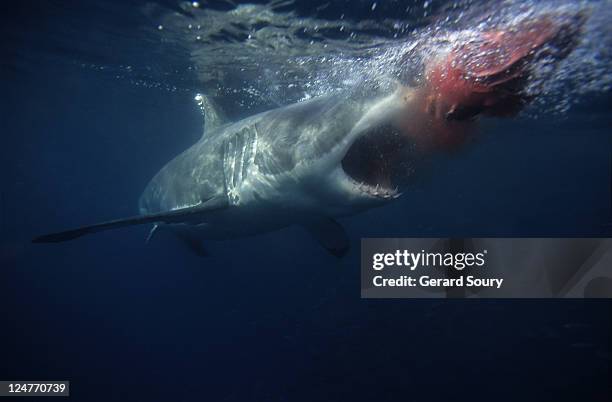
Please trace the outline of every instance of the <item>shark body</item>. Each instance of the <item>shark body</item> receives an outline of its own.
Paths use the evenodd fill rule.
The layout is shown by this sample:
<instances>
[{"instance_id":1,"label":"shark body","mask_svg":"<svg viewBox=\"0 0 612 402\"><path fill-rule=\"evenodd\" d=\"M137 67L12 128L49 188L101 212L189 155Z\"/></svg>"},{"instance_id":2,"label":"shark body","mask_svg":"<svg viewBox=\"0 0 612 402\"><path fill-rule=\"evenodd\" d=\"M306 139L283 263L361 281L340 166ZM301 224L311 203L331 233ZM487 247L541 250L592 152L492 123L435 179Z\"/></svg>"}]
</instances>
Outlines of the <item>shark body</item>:
<instances>
[{"instance_id":1,"label":"shark body","mask_svg":"<svg viewBox=\"0 0 612 402\"><path fill-rule=\"evenodd\" d=\"M224 207L189 216L183 222L171 223L171 229L182 238L225 239L258 234L296 224L304 226L329 250L336 254L342 254L348 246L345 235L335 218L354 214L363 210L382 205L400 196L396 189L361 181L347 174L342 165L342 161L356 141L375 127L385 126L395 119L402 106L401 86L389 91L379 91L377 95L360 96L357 91L330 95L272 110L233 123L225 124L211 117L219 114L207 98L203 109L205 122L214 122L205 126L204 134L200 140L161 169L147 186L139 201L139 208L142 216L160 213L202 208L209 199Z\"/></svg>"},{"instance_id":2,"label":"shark body","mask_svg":"<svg viewBox=\"0 0 612 402\"><path fill-rule=\"evenodd\" d=\"M348 175L346 157L357 142L365 136L384 135L390 141L399 136L395 123L406 104L408 90L402 86L387 83L375 89L356 88L350 91L320 97L261 113L233 123L225 123L220 112L209 98L198 94L205 122L204 133L199 141L165 165L148 184L139 200L139 216L104 223L39 237L35 242L54 242L68 240L90 233L134 224L155 223L150 237L160 229L172 231L198 253L203 254L200 243L203 239L226 239L263 233L295 224L304 226L332 255L343 255L348 248L348 237L335 218L351 215L367 209L383 205L399 197L398 189L390 187L388 177L381 184L367 174L367 167L352 163L351 170L361 172L361 177ZM384 158L383 154L372 154L372 158ZM362 158L359 163L368 163Z\"/></svg>"}]
</instances>

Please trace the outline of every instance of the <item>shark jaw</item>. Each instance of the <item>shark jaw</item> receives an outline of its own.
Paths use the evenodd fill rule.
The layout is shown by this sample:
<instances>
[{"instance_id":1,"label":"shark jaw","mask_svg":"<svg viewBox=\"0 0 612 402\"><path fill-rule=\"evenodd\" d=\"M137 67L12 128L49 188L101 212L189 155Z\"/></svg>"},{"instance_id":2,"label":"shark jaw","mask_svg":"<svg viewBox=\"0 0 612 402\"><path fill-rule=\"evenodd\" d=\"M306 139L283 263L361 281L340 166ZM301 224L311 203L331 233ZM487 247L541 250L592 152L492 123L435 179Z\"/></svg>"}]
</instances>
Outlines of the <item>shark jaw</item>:
<instances>
[{"instance_id":1,"label":"shark jaw","mask_svg":"<svg viewBox=\"0 0 612 402\"><path fill-rule=\"evenodd\" d=\"M399 123L406 112L406 107L412 100L414 91L406 87L399 85L392 94L371 104L367 111L355 125L347 137L347 141L337 160L338 166L336 174L343 182L344 190L349 192L354 199L360 199L370 205L382 204L400 197L399 186L405 179L408 172L404 164L414 145L413 140L403 132Z\"/></svg>"},{"instance_id":2,"label":"shark jaw","mask_svg":"<svg viewBox=\"0 0 612 402\"><path fill-rule=\"evenodd\" d=\"M385 200L397 199L401 194L398 190L398 182L401 175L401 167L402 157L409 144L399 130L388 123L375 126L361 133L349 147L340 164L342 170L347 179L351 182L354 191L370 198Z\"/></svg>"}]
</instances>

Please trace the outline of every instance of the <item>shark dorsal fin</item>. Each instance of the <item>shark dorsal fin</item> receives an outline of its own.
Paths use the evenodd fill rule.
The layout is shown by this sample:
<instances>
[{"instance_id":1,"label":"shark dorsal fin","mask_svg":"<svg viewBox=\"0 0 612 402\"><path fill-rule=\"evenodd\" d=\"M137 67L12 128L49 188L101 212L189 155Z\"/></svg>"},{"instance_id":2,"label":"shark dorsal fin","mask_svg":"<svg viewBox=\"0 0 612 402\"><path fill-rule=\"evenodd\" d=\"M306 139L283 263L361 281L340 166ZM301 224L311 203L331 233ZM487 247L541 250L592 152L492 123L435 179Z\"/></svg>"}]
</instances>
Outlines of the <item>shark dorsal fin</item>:
<instances>
[{"instance_id":1,"label":"shark dorsal fin","mask_svg":"<svg viewBox=\"0 0 612 402\"><path fill-rule=\"evenodd\" d=\"M195 96L195 100L203 116L204 120L204 134L205 134L226 123L225 115L212 99L212 98L206 95L202 94L198 94Z\"/></svg>"}]
</instances>

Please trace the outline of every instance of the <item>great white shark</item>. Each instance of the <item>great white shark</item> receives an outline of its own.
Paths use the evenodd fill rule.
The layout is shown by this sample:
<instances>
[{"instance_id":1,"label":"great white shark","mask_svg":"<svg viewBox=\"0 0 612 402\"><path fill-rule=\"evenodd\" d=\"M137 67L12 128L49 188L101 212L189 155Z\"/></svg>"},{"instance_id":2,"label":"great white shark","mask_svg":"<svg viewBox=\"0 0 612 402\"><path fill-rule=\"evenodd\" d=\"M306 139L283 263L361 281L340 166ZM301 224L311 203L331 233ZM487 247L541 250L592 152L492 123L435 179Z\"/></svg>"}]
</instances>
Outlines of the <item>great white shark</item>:
<instances>
[{"instance_id":1,"label":"great white shark","mask_svg":"<svg viewBox=\"0 0 612 402\"><path fill-rule=\"evenodd\" d=\"M328 251L337 256L345 254L349 247L348 236L336 219L393 202L401 195L396 185L402 182L402 161L416 148L427 151L455 146L461 144L479 116L509 116L515 114L532 99L522 92L537 58L552 55L557 61L566 56L575 44L580 25L579 17L571 24L557 24L553 18L545 16L524 22L514 29L484 32L479 40L455 45L426 64L421 85L410 86L391 78L264 112L235 122L227 122L213 100L202 94L196 98L204 114L205 128L200 140L168 163L150 181L139 200L139 215L36 237L33 241L39 243L66 241L100 231L142 224L153 224L149 238L159 230L170 230L198 253L203 255L202 240L207 239L226 239L272 231L292 225L301 225Z\"/></svg>"}]
</instances>

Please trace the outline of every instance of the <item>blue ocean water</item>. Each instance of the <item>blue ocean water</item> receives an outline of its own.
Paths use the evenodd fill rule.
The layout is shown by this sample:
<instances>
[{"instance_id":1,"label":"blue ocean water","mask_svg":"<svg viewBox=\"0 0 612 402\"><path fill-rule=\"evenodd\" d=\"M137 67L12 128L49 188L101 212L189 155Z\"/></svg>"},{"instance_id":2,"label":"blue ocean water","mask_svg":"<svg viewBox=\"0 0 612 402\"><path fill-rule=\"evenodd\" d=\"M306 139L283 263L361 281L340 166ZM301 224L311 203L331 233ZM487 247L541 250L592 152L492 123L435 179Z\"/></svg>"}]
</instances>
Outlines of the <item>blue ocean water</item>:
<instances>
[{"instance_id":1,"label":"blue ocean water","mask_svg":"<svg viewBox=\"0 0 612 402\"><path fill-rule=\"evenodd\" d=\"M136 214L136 202L147 182L163 164L195 142L201 134L202 119L192 99L196 92L214 89L233 119L293 101L303 96L266 74L280 65L254 65L235 54L220 61L262 70L270 91L252 86L245 104L239 74L216 79L196 69L210 66L196 51L230 48L244 39L228 30L194 41L204 47L195 49L178 41L176 23L195 26L206 16L181 1L76 3L56 1L2 5L2 49L0 241L0 380L70 379L72 400L331 401L335 400L414 401L479 400L610 400L611 302L588 300L446 300L360 300L359 238L383 236L611 236L611 96L604 79L599 92L566 91L563 96L581 97L567 112L484 123L479 138L463 150L435 159L398 203L343 220L354 246L344 259L331 258L297 227L255 237L207 244L210 258L195 257L173 238L162 236L145 245L148 228L140 227L104 233L57 245L30 245L35 234ZM275 11L291 21L353 21L353 28L368 38L394 39L385 22L402 11L414 28L432 24L431 15L448 5L443 2L339 2L277 3ZM229 15L237 6L230 2L203 2L197 7ZM317 43L335 46L346 38L324 35ZM357 27L355 22L368 19L381 24ZM306 73L297 82L320 82ZM466 11L485 3L467 2Z\"/></svg>"}]
</instances>

